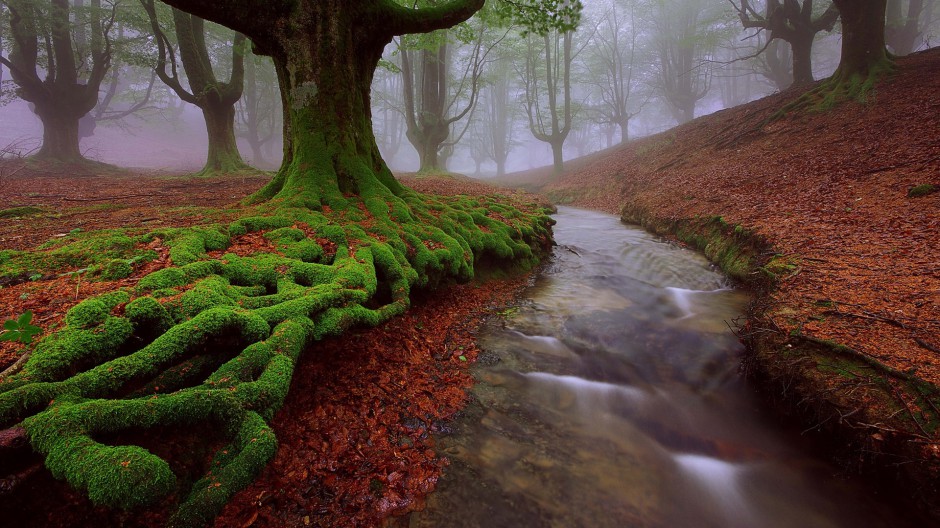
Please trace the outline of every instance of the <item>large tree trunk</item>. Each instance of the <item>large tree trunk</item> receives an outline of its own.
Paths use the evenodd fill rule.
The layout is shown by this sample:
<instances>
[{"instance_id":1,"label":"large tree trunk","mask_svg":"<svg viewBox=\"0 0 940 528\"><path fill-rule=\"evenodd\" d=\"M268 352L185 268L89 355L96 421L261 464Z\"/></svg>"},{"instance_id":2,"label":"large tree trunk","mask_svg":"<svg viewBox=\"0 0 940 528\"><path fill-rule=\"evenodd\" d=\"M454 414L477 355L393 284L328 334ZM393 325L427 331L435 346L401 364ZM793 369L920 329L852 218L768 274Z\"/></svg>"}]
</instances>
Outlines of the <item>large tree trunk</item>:
<instances>
[{"instance_id":1,"label":"large tree trunk","mask_svg":"<svg viewBox=\"0 0 940 528\"><path fill-rule=\"evenodd\" d=\"M208 152L206 165L203 170L203 174L224 173L229 173L244 169L248 167L241 158L237 146L234 126L235 114L234 104L210 104L201 107L206 125L208 137Z\"/></svg>"},{"instance_id":2,"label":"large tree trunk","mask_svg":"<svg viewBox=\"0 0 940 528\"><path fill-rule=\"evenodd\" d=\"M844 79L854 76L868 77L883 70L889 61L885 46L885 24L886 0L832 0L841 13L843 36L841 59L837 74Z\"/></svg>"},{"instance_id":3,"label":"large tree trunk","mask_svg":"<svg viewBox=\"0 0 940 528\"><path fill-rule=\"evenodd\" d=\"M797 85L809 84L814 81L812 63L812 49L815 33L806 33L793 36L789 42L791 46L792 56L792 85Z\"/></svg>"},{"instance_id":4,"label":"large tree trunk","mask_svg":"<svg viewBox=\"0 0 940 528\"><path fill-rule=\"evenodd\" d=\"M304 38L272 43L276 47L271 54L281 79L285 110L286 145L284 165L278 175L256 194L255 198L302 197L305 204L316 207L323 203L343 202L342 193L367 195L375 193L400 192L402 188L381 158L372 130L370 90L374 72L388 39L378 38L364 27L357 9L343 7L340 2L307 2L304 24ZM346 31L337 31L336 28L350 28ZM363 29L351 31L358 26Z\"/></svg>"},{"instance_id":5,"label":"large tree trunk","mask_svg":"<svg viewBox=\"0 0 940 528\"><path fill-rule=\"evenodd\" d=\"M84 160L80 150L79 123L79 118L70 116L66 114L48 110L40 112L37 104L37 112L43 125L43 143L35 157L39 159L69 162L78 162Z\"/></svg>"}]
</instances>

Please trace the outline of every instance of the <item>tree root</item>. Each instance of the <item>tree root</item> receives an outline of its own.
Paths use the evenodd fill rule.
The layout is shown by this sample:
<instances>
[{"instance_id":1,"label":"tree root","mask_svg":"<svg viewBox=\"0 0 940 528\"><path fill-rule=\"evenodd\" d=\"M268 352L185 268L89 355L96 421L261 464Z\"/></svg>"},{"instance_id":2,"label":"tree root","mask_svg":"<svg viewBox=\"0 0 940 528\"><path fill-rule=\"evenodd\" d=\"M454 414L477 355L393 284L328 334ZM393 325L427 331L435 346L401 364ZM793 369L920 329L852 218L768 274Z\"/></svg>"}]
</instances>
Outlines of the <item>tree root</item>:
<instances>
[{"instance_id":1,"label":"tree root","mask_svg":"<svg viewBox=\"0 0 940 528\"><path fill-rule=\"evenodd\" d=\"M400 193L366 189L361 198L343 197L343 208L322 207L323 212L276 201L255 209L259 216L247 216L229 225L158 231L149 235L169 246L174 266L143 276L134 290L118 291L80 302L67 313L64 328L41 341L19 372L0 381L0 427L21 426L53 475L87 494L94 503L123 509L145 506L184 492L166 461L138 446L106 445L96 440L127 429L145 430L161 426L204 424L224 431L228 444L215 454L210 470L190 488L170 522L174 526L208 525L234 493L248 485L276 452L277 443L268 422L284 402L297 360L308 344L358 325L375 326L407 310L412 289L473 277L474 267L487 259L524 269L535 264L550 238L550 219L539 208L525 213L494 198L423 197L406 190ZM276 251L207 258L208 251L222 250L247 232L263 232ZM220 364L210 375L194 378L187 372L202 372L192 363L209 351ZM291 203L313 203L318 199L301 197Z\"/></svg>"}]
</instances>

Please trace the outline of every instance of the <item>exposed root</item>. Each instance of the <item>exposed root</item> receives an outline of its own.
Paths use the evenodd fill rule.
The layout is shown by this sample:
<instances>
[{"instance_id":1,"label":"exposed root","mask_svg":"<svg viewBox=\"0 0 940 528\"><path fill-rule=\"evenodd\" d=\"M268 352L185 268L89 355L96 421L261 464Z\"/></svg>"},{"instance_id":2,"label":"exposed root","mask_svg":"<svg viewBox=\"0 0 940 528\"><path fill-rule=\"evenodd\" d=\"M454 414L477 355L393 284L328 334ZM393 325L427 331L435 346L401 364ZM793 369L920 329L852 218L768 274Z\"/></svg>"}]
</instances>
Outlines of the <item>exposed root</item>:
<instances>
[{"instance_id":1,"label":"exposed root","mask_svg":"<svg viewBox=\"0 0 940 528\"><path fill-rule=\"evenodd\" d=\"M789 115L802 112L825 112L842 103L850 101L866 102L873 92L878 81L895 71L895 62L889 58L885 59L869 67L868 72L864 74L856 73L850 73L840 68L829 78L799 98L784 106L770 117L764 124L770 123Z\"/></svg>"},{"instance_id":2,"label":"exposed root","mask_svg":"<svg viewBox=\"0 0 940 528\"><path fill-rule=\"evenodd\" d=\"M87 493L93 503L128 509L148 505L173 495L183 495L171 526L208 525L234 493L249 484L274 454L278 444L268 423L285 399L297 359L309 343L360 325L375 326L407 310L413 288L473 278L475 265L484 259L522 268L533 266L550 238L550 219L538 208L524 213L493 198L428 198L403 189L396 193L380 185L360 189L361 196L303 194L265 204L231 225L157 231L147 236L167 244L174 266L142 277L134 290L118 291L84 301L68 311L64 328L40 342L19 373L0 381L0 427L22 426L54 476ZM122 431L197 424L223 430L228 444L216 453L209 471L190 488L183 488L167 462L140 446L107 445L99 441ZM275 249L241 256L231 252L212 259L206 253L229 248L233 239L251 232L261 233ZM317 210L297 204L314 204Z\"/></svg>"}]
</instances>

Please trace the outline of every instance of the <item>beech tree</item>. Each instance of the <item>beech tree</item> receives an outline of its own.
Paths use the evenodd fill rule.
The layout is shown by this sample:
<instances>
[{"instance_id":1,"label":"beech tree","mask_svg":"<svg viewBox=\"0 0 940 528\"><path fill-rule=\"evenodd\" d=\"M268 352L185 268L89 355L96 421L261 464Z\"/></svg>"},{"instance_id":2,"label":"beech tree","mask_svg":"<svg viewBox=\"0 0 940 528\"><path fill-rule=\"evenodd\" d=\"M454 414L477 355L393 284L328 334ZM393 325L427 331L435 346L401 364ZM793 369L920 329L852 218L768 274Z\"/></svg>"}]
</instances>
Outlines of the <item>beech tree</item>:
<instances>
[{"instance_id":1,"label":"beech tree","mask_svg":"<svg viewBox=\"0 0 940 528\"><path fill-rule=\"evenodd\" d=\"M400 48L406 136L419 155L419 172L446 170L444 149L451 149L458 140L451 129L458 123L471 115L477 102L482 85L481 80L491 52L507 36L508 30L491 37L492 29L482 19L473 27L466 27L460 32L440 31L430 36L430 42L409 44L404 38ZM452 68L456 55L463 50L466 54L456 75Z\"/></svg>"},{"instance_id":2,"label":"beech tree","mask_svg":"<svg viewBox=\"0 0 940 528\"><path fill-rule=\"evenodd\" d=\"M530 130L536 139L549 144L552 150L554 171L556 175L563 171L563 150L564 144L572 128L573 115L571 73L573 58L572 31L556 31L546 33L540 37L531 34L527 40L527 49L524 67L519 72L524 84L525 108Z\"/></svg>"},{"instance_id":3,"label":"beech tree","mask_svg":"<svg viewBox=\"0 0 940 528\"><path fill-rule=\"evenodd\" d=\"M712 0L697 0L690 2L680 2L676 0L662 0L654 3L649 22L655 27L655 45L662 95L678 125L687 122L695 118L695 108L698 101L706 96L710 88L710 71L703 60L710 47L706 34L714 6Z\"/></svg>"},{"instance_id":4,"label":"beech tree","mask_svg":"<svg viewBox=\"0 0 940 528\"><path fill-rule=\"evenodd\" d=\"M235 34L231 49L231 75L228 82L222 82L217 78L206 40L206 28L204 19L172 8L172 18L178 52L190 89L184 87L179 75L175 47L161 26L154 0L140 0L149 15L157 46L157 62L155 70L160 79L167 85L184 101L199 107L203 114L208 138L207 162L199 175L234 172L248 168L242 159L237 148L235 132L235 104L242 96L244 87L246 40L242 34Z\"/></svg>"},{"instance_id":5,"label":"beech tree","mask_svg":"<svg viewBox=\"0 0 940 528\"><path fill-rule=\"evenodd\" d=\"M631 119L639 114L643 106L634 101L641 76L637 63L640 30L637 26L636 9L635 5L623 6L616 0L601 14L593 46L587 60L596 64L588 74L588 81L595 85L598 101L592 106L601 124L611 125L620 128L620 142L625 143L629 138L629 124Z\"/></svg>"},{"instance_id":6,"label":"beech tree","mask_svg":"<svg viewBox=\"0 0 940 528\"><path fill-rule=\"evenodd\" d=\"M866 91L881 73L892 68L892 62L887 53L885 41L885 21L887 0L832 0L841 14L843 37L840 65L831 79L837 84L843 84L852 95Z\"/></svg>"},{"instance_id":7,"label":"beech tree","mask_svg":"<svg viewBox=\"0 0 940 528\"><path fill-rule=\"evenodd\" d=\"M769 31L769 42L779 39L789 43L792 53L792 68L793 84L805 84L813 82L812 59L812 50L813 42L817 34L823 31L832 31L840 13L834 4L830 4L824 11L819 12L819 4L811 0L766 0L763 11L758 7L759 1L740 0L738 4L731 0L731 3L737 11L744 28L756 28Z\"/></svg>"},{"instance_id":8,"label":"beech tree","mask_svg":"<svg viewBox=\"0 0 940 528\"><path fill-rule=\"evenodd\" d=\"M80 149L79 121L97 105L100 86L111 66L112 44L110 33L115 22L116 11L119 1L91 0L90 5L75 10L68 0L2 0L2 4L7 8L12 46L8 57L0 56L0 63L7 67L17 87L17 95L32 105L43 126L43 143L35 158L68 162L85 161Z\"/></svg>"},{"instance_id":9,"label":"beech tree","mask_svg":"<svg viewBox=\"0 0 940 528\"><path fill-rule=\"evenodd\" d=\"M933 19L934 0L888 0L887 5L886 34L886 42L896 56L903 56L911 53L917 49L923 44L925 28L929 26Z\"/></svg>"}]
</instances>

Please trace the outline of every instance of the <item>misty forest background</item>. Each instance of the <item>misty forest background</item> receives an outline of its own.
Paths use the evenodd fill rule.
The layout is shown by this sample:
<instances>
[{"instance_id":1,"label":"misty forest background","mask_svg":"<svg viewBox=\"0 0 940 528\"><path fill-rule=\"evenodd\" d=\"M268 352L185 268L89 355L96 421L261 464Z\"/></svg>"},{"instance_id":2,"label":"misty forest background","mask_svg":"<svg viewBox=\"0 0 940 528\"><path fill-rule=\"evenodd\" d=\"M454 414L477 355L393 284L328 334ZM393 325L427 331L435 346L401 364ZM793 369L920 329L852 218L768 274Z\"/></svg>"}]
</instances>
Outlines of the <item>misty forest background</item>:
<instances>
[{"instance_id":1,"label":"misty forest background","mask_svg":"<svg viewBox=\"0 0 940 528\"><path fill-rule=\"evenodd\" d=\"M839 64L841 37L837 12L827 0L588 0L577 31L533 34L479 16L453 29L398 38L387 47L373 85L373 121L378 144L393 171L449 171L488 177L554 164L613 146L623 141L653 134L703 115L830 75ZM282 135L281 105L276 74L270 59L250 53L250 44L229 29L176 13L161 3L133 0L71 0L70 18L78 83L85 84L95 75L95 47L110 49L109 67L101 80L96 105L80 122L82 156L119 166L194 172L208 164L206 93L223 86L234 105L236 142L242 159L253 168L276 169L281 161ZM940 41L940 11L935 0L889 0L886 39L890 51L899 56L930 47ZM13 158L36 153L42 144L43 125L28 103L19 98L9 68L0 64L0 155ZM8 8L0 2L0 47L7 58L13 49ZM48 77L50 52L39 51L37 70ZM223 172L243 168L238 161L219 164Z\"/></svg>"}]
</instances>

